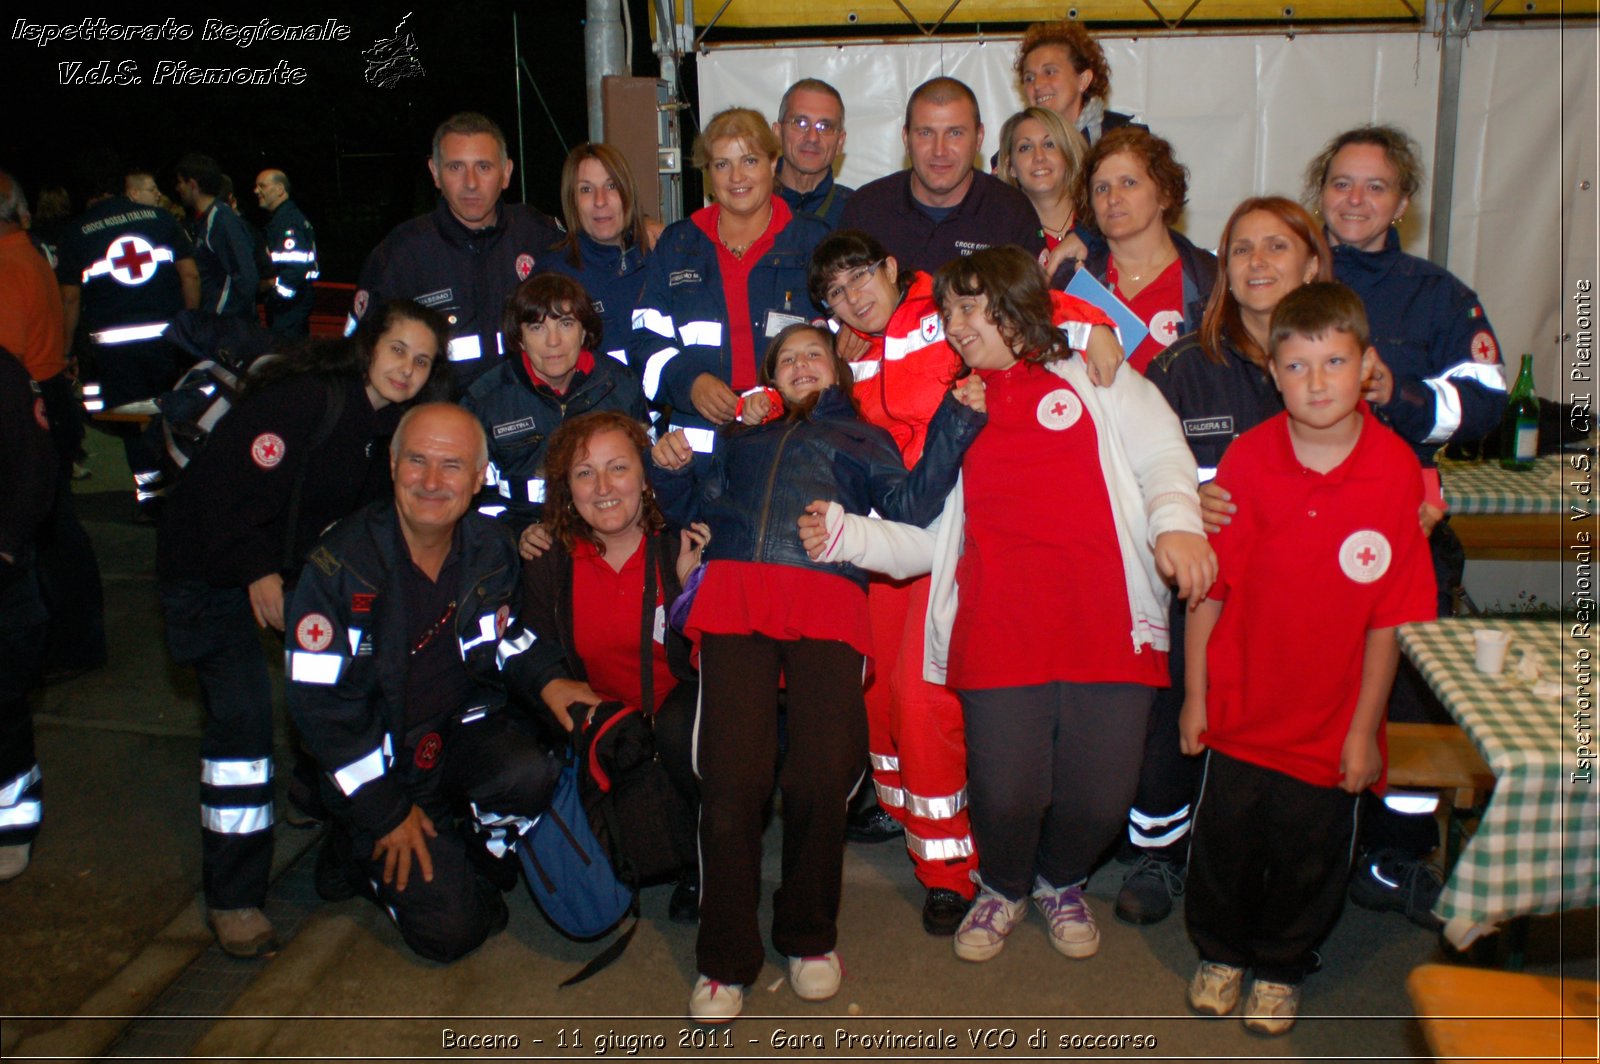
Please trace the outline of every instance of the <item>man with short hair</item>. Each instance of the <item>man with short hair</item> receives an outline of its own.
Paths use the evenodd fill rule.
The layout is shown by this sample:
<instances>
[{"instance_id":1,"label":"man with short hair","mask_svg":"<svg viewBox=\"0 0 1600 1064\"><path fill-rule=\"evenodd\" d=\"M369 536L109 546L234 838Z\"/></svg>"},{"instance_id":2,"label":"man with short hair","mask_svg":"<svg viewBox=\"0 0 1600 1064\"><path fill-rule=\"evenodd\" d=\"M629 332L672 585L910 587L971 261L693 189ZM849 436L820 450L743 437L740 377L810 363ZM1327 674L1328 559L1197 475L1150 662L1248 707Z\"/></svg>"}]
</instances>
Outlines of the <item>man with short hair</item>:
<instances>
[{"instance_id":1,"label":"man with short hair","mask_svg":"<svg viewBox=\"0 0 1600 1064\"><path fill-rule=\"evenodd\" d=\"M263 233L273 273L263 279L261 286L268 324L274 336L289 342L307 337L314 296L312 283L319 275L314 229L290 196L289 180L282 170L268 169L257 175L254 188L259 205L270 214Z\"/></svg>"},{"instance_id":2,"label":"man with short hair","mask_svg":"<svg viewBox=\"0 0 1600 1064\"><path fill-rule=\"evenodd\" d=\"M844 104L841 96L833 86L819 79L806 78L792 84L781 99L778 121L772 124L782 143L782 156L777 169L777 191L796 215L809 214L821 219L832 229L838 227L846 202L854 190L835 182L834 164L845 143Z\"/></svg>"},{"instance_id":3,"label":"man with short hair","mask_svg":"<svg viewBox=\"0 0 1600 1064\"><path fill-rule=\"evenodd\" d=\"M254 241L248 227L223 197L223 174L215 161L204 154L188 153L176 165L178 195L191 214L191 228L201 283L201 309L213 314L254 317L258 276L254 253Z\"/></svg>"},{"instance_id":4,"label":"man with short hair","mask_svg":"<svg viewBox=\"0 0 1600 1064\"><path fill-rule=\"evenodd\" d=\"M451 326L449 358L457 387L462 391L508 353L501 350L499 327L504 302L519 283L555 260L551 249L562 234L549 217L529 205L500 203L501 193L508 187L514 168L507 155L505 138L497 124L481 114L462 112L449 118L436 129L429 169L441 198L432 213L401 223L370 253L362 269L347 329L348 333L370 308L397 297L412 299L445 315Z\"/></svg>"},{"instance_id":5,"label":"man with short hair","mask_svg":"<svg viewBox=\"0 0 1600 1064\"><path fill-rule=\"evenodd\" d=\"M437 403L415 407L402 418L391 443L392 500L378 501L339 523L311 553L286 611L288 706L306 745L325 773L321 792L334 820L317 865L316 890L328 901L365 893L387 908L408 945L423 957L447 963L465 955L506 924L506 905L489 876L502 876L500 861L549 804L560 765L512 721L506 706L508 683L532 684L523 674L535 636L521 626L515 612L520 598L517 547L505 525L468 510L488 467L486 436L477 419L458 405Z\"/></svg>"},{"instance_id":6,"label":"man with short hair","mask_svg":"<svg viewBox=\"0 0 1600 1064\"><path fill-rule=\"evenodd\" d=\"M159 205L161 195L158 184L153 174L140 170L132 170L124 175L124 195L134 202L145 206L154 207Z\"/></svg>"},{"instance_id":7,"label":"man with short hair","mask_svg":"<svg viewBox=\"0 0 1600 1064\"><path fill-rule=\"evenodd\" d=\"M954 78L937 77L921 84L908 100L902 137L912 161L912 168L880 178L857 190L845 207L839 228L862 230L878 239L897 260L901 268L933 273L950 260L990 246L1014 244L1035 255L1044 249L1037 216L1027 198L1018 190L975 168L984 133L977 98L966 84Z\"/></svg>"}]
</instances>

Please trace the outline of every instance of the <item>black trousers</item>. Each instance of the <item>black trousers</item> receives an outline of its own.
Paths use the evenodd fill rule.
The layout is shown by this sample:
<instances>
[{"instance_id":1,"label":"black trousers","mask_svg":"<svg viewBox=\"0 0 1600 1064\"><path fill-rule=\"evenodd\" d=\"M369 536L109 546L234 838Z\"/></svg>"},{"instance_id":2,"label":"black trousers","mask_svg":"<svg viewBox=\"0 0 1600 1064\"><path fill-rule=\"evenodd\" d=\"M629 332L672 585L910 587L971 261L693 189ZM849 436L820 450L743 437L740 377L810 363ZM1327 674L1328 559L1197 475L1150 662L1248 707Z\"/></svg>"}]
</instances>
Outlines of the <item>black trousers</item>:
<instances>
[{"instance_id":1,"label":"black trousers","mask_svg":"<svg viewBox=\"0 0 1600 1064\"><path fill-rule=\"evenodd\" d=\"M788 748L777 782L782 791L784 828L781 885L774 897L773 946L786 956L815 956L835 948L841 892L845 821L849 797L866 773L867 727L862 688L864 658L846 643L811 639L779 640L760 635L706 635L701 648L701 703L695 733L695 766L701 790L699 837L702 891L696 954L698 971L720 982L749 985L758 977L764 960L757 915L760 900L762 812L773 787L778 748L778 699L780 676L786 684Z\"/></svg>"},{"instance_id":2,"label":"black trousers","mask_svg":"<svg viewBox=\"0 0 1600 1064\"><path fill-rule=\"evenodd\" d=\"M1185 908L1187 928L1202 960L1253 969L1258 979L1299 984L1317 965L1314 949L1324 940L1341 912L1351 862L1358 798L1338 788L1317 787L1281 773L1212 751L1208 755L1192 833Z\"/></svg>"},{"instance_id":3,"label":"black trousers","mask_svg":"<svg viewBox=\"0 0 1600 1064\"><path fill-rule=\"evenodd\" d=\"M1185 658L1183 646L1188 608L1187 602L1174 598L1169 613L1171 648L1168 657L1171 686L1155 690L1135 798L1129 812L1128 841L1147 853L1183 862L1188 849L1194 804L1199 789L1201 758L1183 755L1180 744L1179 721L1184 698Z\"/></svg>"},{"instance_id":4,"label":"black trousers","mask_svg":"<svg viewBox=\"0 0 1600 1064\"><path fill-rule=\"evenodd\" d=\"M0 847L31 843L38 833L42 817L42 778L36 758L28 693L38 680L40 655L45 639L47 618L32 568L0 562Z\"/></svg>"}]
</instances>

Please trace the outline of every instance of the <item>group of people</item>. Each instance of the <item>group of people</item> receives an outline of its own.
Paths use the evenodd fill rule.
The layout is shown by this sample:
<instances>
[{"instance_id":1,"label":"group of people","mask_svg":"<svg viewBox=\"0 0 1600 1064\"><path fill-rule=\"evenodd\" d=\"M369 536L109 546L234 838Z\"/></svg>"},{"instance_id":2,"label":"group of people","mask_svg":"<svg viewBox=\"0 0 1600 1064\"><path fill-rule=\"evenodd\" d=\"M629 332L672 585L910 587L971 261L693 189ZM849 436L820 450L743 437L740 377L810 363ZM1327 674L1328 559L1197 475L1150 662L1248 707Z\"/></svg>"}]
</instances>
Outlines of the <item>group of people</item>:
<instances>
[{"instance_id":1,"label":"group of people","mask_svg":"<svg viewBox=\"0 0 1600 1064\"><path fill-rule=\"evenodd\" d=\"M562 165L562 222L500 199L513 170L495 123L466 112L439 125L429 161L439 205L395 229L365 261L345 342L298 346L260 368L166 501L158 536L160 591L173 658L196 668L206 713L201 792L206 906L222 947L244 957L275 948L264 903L274 821L271 689L257 630L284 633L297 818L328 823L316 875L324 898L374 897L421 956L451 961L504 925L516 843L549 802L565 741L608 701L644 710L676 793L698 816L699 858L676 876L671 915L699 924L689 1015L705 1023L736 1018L765 958L758 921L763 810L775 787L783 794L784 855L770 933L800 998L824 1001L841 985L837 932L845 841L890 824L926 891L920 921L967 962L994 959L1033 903L1065 957L1093 957L1101 940L1084 883L1112 850L1132 862L1114 911L1132 924L1164 920L1179 895L1200 957L1188 1001L1200 1013L1233 1012L1253 972L1244 1022L1264 1034L1287 1031L1361 850L1352 895L1427 923L1436 891L1424 830L1381 812L1384 722L1397 666L1394 626L1433 616L1458 580L1432 452L1497 424L1506 390L1495 336L1474 293L1446 271L1401 251L1394 227L1422 182L1414 142L1388 125L1340 132L1307 169L1306 206L1276 194L1241 201L1211 254L1177 231L1188 178L1167 140L1109 109L1106 57L1077 22L1030 28L1015 63L1026 108L1005 122L993 176L979 168L984 124L970 87L938 76L910 94L902 134L911 166L852 191L834 181L846 106L833 87L808 77L786 91L774 120L743 106L710 117L693 147L710 204L666 228L648 217L623 154L605 143L579 145ZM0 762L0 855L32 842L39 808L31 745ZM29 581L27 511L10 513L0 543L11 599ZM138 243L83 262L83 279L133 270ZM7 676L5 720L26 719L25 684ZM126 350L160 341L119 319ZM7 639L40 611L6 610ZM172 233L154 263L188 261ZM877 805L849 811L869 772ZM170 276L192 307L193 269ZM141 212L118 200L100 223ZM203 198L210 178L179 167Z\"/></svg>"}]
</instances>

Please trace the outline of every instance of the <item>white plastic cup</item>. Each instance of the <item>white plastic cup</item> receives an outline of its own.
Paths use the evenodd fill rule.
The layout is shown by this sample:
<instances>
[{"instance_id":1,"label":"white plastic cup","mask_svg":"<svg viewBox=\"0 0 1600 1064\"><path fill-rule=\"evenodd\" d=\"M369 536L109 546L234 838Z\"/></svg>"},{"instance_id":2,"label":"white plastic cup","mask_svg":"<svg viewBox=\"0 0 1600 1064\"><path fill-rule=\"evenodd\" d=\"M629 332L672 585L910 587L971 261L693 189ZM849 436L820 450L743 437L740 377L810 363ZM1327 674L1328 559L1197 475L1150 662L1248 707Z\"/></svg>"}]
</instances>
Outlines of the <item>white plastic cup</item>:
<instances>
[{"instance_id":1,"label":"white plastic cup","mask_svg":"<svg viewBox=\"0 0 1600 1064\"><path fill-rule=\"evenodd\" d=\"M1480 628L1473 631L1476 667L1478 671L1491 675L1500 675L1503 671L1509 646L1510 636L1505 630L1489 628Z\"/></svg>"}]
</instances>

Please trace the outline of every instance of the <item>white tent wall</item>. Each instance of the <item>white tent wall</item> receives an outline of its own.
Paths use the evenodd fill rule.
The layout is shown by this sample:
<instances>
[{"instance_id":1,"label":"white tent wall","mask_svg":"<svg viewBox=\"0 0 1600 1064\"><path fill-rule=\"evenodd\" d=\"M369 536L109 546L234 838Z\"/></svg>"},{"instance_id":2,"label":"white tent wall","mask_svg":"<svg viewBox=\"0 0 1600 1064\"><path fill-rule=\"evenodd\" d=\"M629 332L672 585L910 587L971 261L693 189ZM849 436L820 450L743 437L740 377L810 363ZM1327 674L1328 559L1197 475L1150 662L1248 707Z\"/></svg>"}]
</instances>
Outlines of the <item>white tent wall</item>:
<instances>
[{"instance_id":1,"label":"white tent wall","mask_svg":"<svg viewBox=\"0 0 1600 1064\"><path fill-rule=\"evenodd\" d=\"M1181 228L1200 245L1212 247L1232 206L1247 195L1271 192L1299 197L1304 165L1333 133L1370 120L1397 123L1417 139L1432 170L1441 42L1429 34L1388 32L1304 32L1297 34L1206 34L1100 38L1112 66L1115 109L1131 112L1171 142L1190 171L1189 205ZM1575 277L1596 278L1596 34L1592 23L1577 29L1493 27L1468 36L1463 67L1451 231L1450 268L1478 290L1511 365L1522 351L1534 351L1541 393L1561 395L1558 323ZM846 150L840 180L854 186L906 165L900 135L905 98L923 79L947 73L972 85L986 120L985 161L994 152L1001 122L1020 105L1013 71L1015 38L715 47L699 58L701 118L732 105L754 106L773 118L784 88L800 77L816 76L836 86L848 102ZM1429 188L1407 210L1401 233L1408 251L1427 256ZM1563 232L1571 235L1562 261Z\"/></svg>"}]
</instances>

